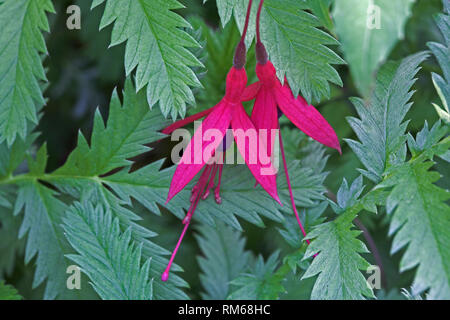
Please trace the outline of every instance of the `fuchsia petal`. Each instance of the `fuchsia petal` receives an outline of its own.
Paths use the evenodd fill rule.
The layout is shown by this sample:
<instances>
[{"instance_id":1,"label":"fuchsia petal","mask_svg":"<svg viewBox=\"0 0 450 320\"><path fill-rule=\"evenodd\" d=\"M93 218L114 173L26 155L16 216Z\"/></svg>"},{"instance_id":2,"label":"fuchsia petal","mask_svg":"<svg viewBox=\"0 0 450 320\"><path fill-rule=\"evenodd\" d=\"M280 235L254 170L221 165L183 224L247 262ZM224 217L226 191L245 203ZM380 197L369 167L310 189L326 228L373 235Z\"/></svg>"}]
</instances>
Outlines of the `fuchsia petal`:
<instances>
[{"instance_id":1,"label":"fuchsia petal","mask_svg":"<svg viewBox=\"0 0 450 320\"><path fill-rule=\"evenodd\" d=\"M256 97L251 117L251 119L254 125L258 130L265 129L267 133L266 147L268 145L268 154L269 158L272 155L274 143L276 137L272 137L273 130L278 130L278 122L277 105L275 97L273 91L263 86L260 90Z\"/></svg>"},{"instance_id":2,"label":"fuchsia petal","mask_svg":"<svg viewBox=\"0 0 450 320\"><path fill-rule=\"evenodd\" d=\"M259 152L267 153L265 143L266 142L257 140L256 143L249 143L248 139L239 139L237 134L240 130L257 133L256 129L241 104L233 105L233 112L231 124L232 126L236 144L248 167L257 181L270 196L274 198L277 202L281 204L277 191L276 178L276 173L270 174L262 174L264 169L269 170L271 164L263 165L259 156ZM251 160L253 156L256 161Z\"/></svg>"},{"instance_id":3,"label":"fuchsia petal","mask_svg":"<svg viewBox=\"0 0 450 320\"><path fill-rule=\"evenodd\" d=\"M211 148L210 144L214 144L214 149L216 149L220 144L226 132L230 125L231 119L231 110L232 106L227 102L221 101L203 121L199 128L198 128L186 149L180 162L177 167L173 177L169 191L167 202L169 201L189 183L194 177L210 159L212 155L208 152L205 156L203 153L206 148ZM205 135L209 129L215 129L217 133L220 133L220 139L212 138L209 142Z\"/></svg>"},{"instance_id":4,"label":"fuchsia petal","mask_svg":"<svg viewBox=\"0 0 450 320\"><path fill-rule=\"evenodd\" d=\"M180 128L188 124L206 116L211 112L214 107L213 107L211 108L210 108L178 121L177 121L171 125L162 130L162 133L166 134L170 134L175 130Z\"/></svg>"},{"instance_id":5,"label":"fuchsia petal","mask_svg":"<svg viewBox=\"0 0 450 320\"><path fill-rule=\"evenodd\" d=\"M336 149L341 153L341 150L338 138L334 130L331 126L317 110L312 105L308 105L306 101L300 96L296 100L294 97L291 90L287 84L283 86L279 83L276 88L276 99L279 107L284 114L303 132L315 140L329 147Z\"/></svg>"},{"instance_id":6,"label":"fuchsia petal","mask_svg":"<svg viewBox=\"0 0 450 320\"><path fill-rule=\"evenodd\" d=\"M242 101L250 101L254 99L258 93L261 87L261 82L256 82L246 87L242 95L241 100Z\"/></svg>"}]
</instances>

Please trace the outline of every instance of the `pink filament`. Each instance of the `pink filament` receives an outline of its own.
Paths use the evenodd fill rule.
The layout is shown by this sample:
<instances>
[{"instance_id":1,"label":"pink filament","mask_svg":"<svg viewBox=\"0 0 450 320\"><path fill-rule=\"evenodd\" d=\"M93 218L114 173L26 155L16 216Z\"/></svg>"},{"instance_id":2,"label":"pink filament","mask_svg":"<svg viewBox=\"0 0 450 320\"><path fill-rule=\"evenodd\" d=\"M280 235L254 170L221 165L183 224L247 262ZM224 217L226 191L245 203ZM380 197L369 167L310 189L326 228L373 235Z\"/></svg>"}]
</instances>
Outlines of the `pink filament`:
<instances>
[{"instance_id":1,"label":"pink filament","mask_svg":"<svg viewBox=\"0 0 450 320\"><path fill-rule=\"evenodd\" d=\"M221 181L223 169L223 164L225 160L225 153L223 153L223 158L222 163L218 163L219 171L218 182L214 192L215 192L215 200L217 204L221 204L222 201L220 195L220 191Z\"/></svg>"},{"instance_id":2,"label":"pink filament","mask_svg":"<svg viewBox=\"0 0 450 320\"><path fill-rule=\"evenodd\" d=\"M299 215L297 211L290 181L284 150L281 133L280 129L279 138L280 146L283 162L286 178L290 195L291 201L292 206L299 226L304 237L306 237L306 233L300 219ZM306 240L308 244L310 244L310 240Z\"/></svg>"},{"instance_id":3,"label":"pink filament","mask_svg":"<svg viewBox=\"0 0 450 320\"><path fill-rule=\"evenodd\" d=\"M168 264L163 274L162 275L161 280L165 282L166 281L168 280L169 276L170 269L176 254L186 233L187 229L189 226L190 221L188 221L185 225L185 226L180 237L172 255Z\"/></svg>"},{"instance_id":4,"label":"pink filament","mask_svg":"<svg viewBox=\"0 0 450 320\"><path fill-rule=\"evenodd\" d=\"M213 167L210 179L206 189L202 197L203 200L207 199L210 193L210 191L214 186L215 177L217 173L218 167L218 165L217 164L213 164L212 167Z\"/></svg>"},{"instance_id":5,"label":"pink filament","mask_svg":"<svg viewBox=\"0 0 450 320\"><path fill-rule=\"evenodd\" d=\"M169 273L173 262L185 235L192 218L205 187L207 185L212 166L208 165L204 170L199 180L196 185L193 189L193 198L191 198L191 205L186 216L183 220L183 224L185 225L167 266L161 277L161 281L167 281L169 277Z\"/></svg>"}]
</instances>

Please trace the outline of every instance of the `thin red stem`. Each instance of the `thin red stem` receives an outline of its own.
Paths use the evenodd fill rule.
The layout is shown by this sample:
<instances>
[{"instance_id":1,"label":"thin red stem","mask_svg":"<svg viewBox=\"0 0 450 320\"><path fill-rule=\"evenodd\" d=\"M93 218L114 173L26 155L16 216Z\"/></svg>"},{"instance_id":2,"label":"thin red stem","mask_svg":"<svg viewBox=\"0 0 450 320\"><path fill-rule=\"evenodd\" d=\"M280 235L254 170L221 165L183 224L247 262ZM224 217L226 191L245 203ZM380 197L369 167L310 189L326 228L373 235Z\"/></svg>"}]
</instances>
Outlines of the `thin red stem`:
<instances>
[{"instance_id":1,"label":"thin red stem","mask_svg":"<svg viewBox=\"0 0 450 320\"><path fill-rule=\"evenodd\" d=\"M261 43L260 32L260 17L264 1L265 0L260 0L260 1L257 13L256 22L256 33L257 43Z\"/></svg>"},{"instance_id":2,"label":"thin red stem","mask_svg":"<svg viewBox=\"0 0 450 320\"><path fill-rule=\"evenodd\" d=\"M192 203L188 212L186 216L183 220L184 225L185 225L175 248L172 254L168 264L166 268L161 277L161 280L164 282L168 280L171 267L176 255L180 247L187 230L202 194L208 181L208 178L210 174L212 166L207 166L204 170L196 186L198 186L198 190L194 192L196 192L196 196L193 203Z\"/></svg>"},{"instance_id":3,"label":"thin red stem","mask_svg":"<svg viewBox=\"0 0 450 320\"><path fill-rule=\"evenodd\" d=\"M244 27L241 39L241 42L244 42L247 33L250 17L252 5L253 0L249 0L249 2L247 10L246 18Z\"/></svg>"},{"instance_id":4,"label":"thin red stem","mask_svg":"<svg viewBox=\"0 0 450 320\"><path fill-rule=\"evenodd\" d=\"M282 139L281 130L279 130L279 138L280 146L283 162L286 178L290 195L291 201L292 206L299 226L304 237L306 237L306 233L304 228L302 224L296 207L294 198L288 172L287 164L284 151L283 143ZM310 244L310 240L306 240L308 244Z\"/></svg>"},{"instance_id":5,"label":"thin red stem","mask_svg":"<svg viewBox=\"0 0 450 320\"><path fill-rule=\"evenodd\" d=\"M169 277L169 275L170 269L175 257L178 250L185 235L190 223L190 221L185 224L185 225L181 235L175 248L173 252L169 262L161 278L162 281L167 281Z\"/></svg>"}]
</instances>

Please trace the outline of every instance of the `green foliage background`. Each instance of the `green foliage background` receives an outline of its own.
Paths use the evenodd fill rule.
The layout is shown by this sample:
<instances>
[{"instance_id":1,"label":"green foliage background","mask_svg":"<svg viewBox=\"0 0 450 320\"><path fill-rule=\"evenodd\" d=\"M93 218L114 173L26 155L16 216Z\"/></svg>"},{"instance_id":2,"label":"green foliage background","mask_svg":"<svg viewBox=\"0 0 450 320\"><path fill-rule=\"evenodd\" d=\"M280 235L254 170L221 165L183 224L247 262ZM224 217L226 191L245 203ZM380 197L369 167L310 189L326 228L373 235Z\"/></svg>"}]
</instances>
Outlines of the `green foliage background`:
<instances>
[{"instance_id":1,"label":"green foliage background","mask_svg":"<svg viewBox=\"0 0 450 320\"><path fill-rule=\"evenodd\" d=\"M189 187L165 206L165 199L174 167L167 159L172 146L159 131L173 119L213 106L224 95L224 84L242 28L247 0L96 0L92 1L6 0L0 2L0 43L0 299L326 299L400 299L413 298L450 299L450 228L449 189L450 158L448 133L450 94L450 4L448 0L373 0L381 10L381 30L365 28L368 0L266 0L262 16L262 37L281 79L286 75L293 90L312 102L337 131L343 150L342 156L311 141L281 117L282 129L296 201L312 243L309 247L299 236L295 220L288 204L281 208L260 189L253 188L251 176L243 166L225 166L222 194L223 204L218 207L211 198L198 204L193 226L183 244L168 285L160 282L160 275L182 228L180 221L189 205ZM66 290L66 267L75 263L82 268L82 290ZM82 9L81 30L67 30L65 9L75 3ZM382 273L382 290L371 290L366 286L367 266L377 263ZM249 82L255 82L254 22L246 40L249 47L247 66ZM277 185L284 204L290 203L287 187L281 171Z\"/></svg>"}]
</instances>

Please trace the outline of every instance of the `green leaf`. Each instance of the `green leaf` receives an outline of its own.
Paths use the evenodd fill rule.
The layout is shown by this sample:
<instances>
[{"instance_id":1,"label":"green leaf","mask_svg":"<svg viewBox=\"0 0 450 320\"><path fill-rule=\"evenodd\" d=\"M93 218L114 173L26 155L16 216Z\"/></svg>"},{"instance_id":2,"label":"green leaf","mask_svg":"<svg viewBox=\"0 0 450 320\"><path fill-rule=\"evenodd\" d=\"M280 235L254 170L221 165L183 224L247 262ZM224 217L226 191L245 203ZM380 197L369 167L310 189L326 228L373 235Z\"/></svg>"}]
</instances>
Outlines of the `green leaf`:
<instances>
[{"instance_id":1,"label":"green leaf","mask_svg":"<svg viewBox=\"0 0 450 320\"><path fill-rule=\"evenodd\" d=\"M0 281L0 300L22 300L22 297L21 297L16 289L10 285L6 285L4 282L5 281Z\"/></svg>"},{"instance_id":2,"label":"green leaf","mask_svg":"<svg viewBox=\"0 0 450 320\"><path fill-rule=\"evenodd\" d=\"M306 237L312 240L303 259L310 258L317 254L301 279L306 279L318 275L311 294L311 299L328 299L326 300L356 299L355 300L374 297L372 290L368 285L361 271L366 271L370 264L359 254L368 252L364 243L357 238L361 232L354 229L352 221L356 216L352 206L333 221L322 224L314 228Z\"/></svg>"},{"instance_id":3,"label":"green leaf","mask_svg":"<svg viewBox=\"0 0 450 320\"><path fill-rule=\"evenodd\" d=\"M447 134L448 130L446 127L441 126L441 122L436 122L431 129L429 129L427 121L425 121L425 125L421 131L417 133L416 139L414 139L412 135L408 133L408 145L410 150L413 157L422 154L426 155L429 159L433 159L433 156L436 155L442 156L448 151L450 143L448 138L442 141L440 140Z\"/></svg>"},{"instance_id":4,"label":"green leaf","mask_svg":"<svg viewBox=\"0 0 450 320\"><path fill-rule=\"evenodd\" d=\"M344 177L342 184L339 189L336 196L337 200L337 203L330 201L331 206L334 212L338 214L345 212L349 208L355 205L358 201L359 197L364 189L362 176L361 175L356 179L354 180L350 187L349 187L346 179Z\"/></svg>"},{"instance_id":5,"label":"green leaf","mask_svg":"<svg viewBox=\"0 0 450 320\"><path fill-rule=\"evenodd\" d=\"M37 180L30 180L21 183L18 193L14 211L16 215L24 208L24 215L22 224L19 231L19 238L23 238L28 233L25 254L25 263L29 263L36 256L36 269L33 284L33 288L37 287L46 280L46 285L44 295L44 299L53 299L57 297L64 297L69 293L66 287L66 269L69 263L63 256L70 251L68 244L65 240L60 224L62 215L66 209L66 205L55 197L54 191L42 185Z\"/></svg>"},{"instance_id":6,"label":"green leaf","mask_svg":"<svg viewBox=\"0 0 450 320\"><path fill-rule=\"evenodd\" d=\"M41 82L46 81L46 77L42 62L41 54L47 54L45 42L41 31L50 31L47 19L46 12L54 12L51 0L6 0L1 4L0 17L0 28L2 32L0 39L0 137L0 143L6 140L8 145L12 144L18 135L24 140L28 131L28 121L38 123L37 109L45 103L41 88Z\"/></svg>"},{"instance_id":7,"label":"green leaf","mask_svg":"<svg viewBox=\"0 0 450 320\"><path fill-rule=\"evenodd\" d=\"M400 262L400 272L417 267L413 286L415 295L429 289L428 299L450 299L450 233L450 207L445 203L450 197L450 193L433 184L440 178L440 174L429 170L434 164L430 161L424 161L421 156L408 162L396 165L389 169L385 180L377 188L392 188L386 203L387 212L392 215L389 234L394 235L391 253L394 254L406 246L406 250Z\"/></svg>"},{"instance_id":8,"label":"green leaf","mask_svg":"<svg viewBox=\"0 0 450 320\"><path fill-rule=\"evenodd\" d=\"M281 235L291 247L296 248L300 248L302 245L303 238L301 233L299 229L298 223L295 216L287 216L283 224L283 228L277 228ZM304 227L307 233L316 225L321 223L326 219L322 216L324 212L328 205L327 201L323 201L316 206L299 211L299 216Z\"/></svg>"},{"instance_id":9,"label":"green leaf","mask_svg":"<svg viewBox=\"0 0 450 320\"><path fill-rule=\"evenodd\" d=\"M13 144L9 148L6 142L0 143L0 180L6 179L14 173L14 172L24 160L26 157L27 150L29 150L37 135L33 134L27 136L25 142L21 139L16 139Z\"/></svg>"},{"instance_id":10,"label":"green leaf","mask_svg":"<svg viewBox=\"0 0 450 320\"><path fill-rule=\"evenodd\" d=\"M444 77L438 74L434 73L432 75L433 82L444 106L442 108L435 104L433 104L439 116L446 124L450 124L450 112L449 108L450 104L450 32L450 17L448 7L444 8L447 14L441 14L436 17L436 23L445 39L445 44L442 44L434 42L430 42L427 44L438 61L442 69ZM444 3L447 7L448 3L444 1Z\"/></svg>"},{"instance_id":11,"label":"green leaf","mask_svg":"<svg viewBox=\"0 0 450 320\"><path fill-rule=\"evenodd\" d=\"M342 86L342 82L338 73L331 65L345 63L336 53L326 46L339 44L332 36L318 29L322 24L318 18L304 10L310 8L305 2L294 0L265 0L261 16L261 34L262 40L277 71L278 76L282 82L286 77L295 95L300 91L308 102L320 101L322 97L329 98L330 94L330 82ZM230 18L230 12L232 6L238 26L243 26L248 0L239 0L233 1L217 0L219 11L222 21L226 23ZM248 29L253 31L254 18L251 18L251 24ZM253 33L246 38L253 37Z\"/></svg>"},{"instance_id":12,"label":"green leaf","mask_svg":"<svg viewBox=\"0 0 450 320\"><path fill-rule=\"evenodd\" d=\"M411 14L411 7L415 0L346 0L344 1L335 1L333 13L337 33L342 44L342 48L346 60L349 64L351 73L355 84L363 96L368 97L373 88L376 71L389 55L397 41L404 38L404 27L408 18Z\"/></svg>"},{"instance_id":13,"label":"green leaf","mask_svg":"<svg viewBox=\"0 0 450 320\"><path fill-rule=\"evenodd\" d=\"M63 179L51 179L55 184L83 202L89 202L102 205L105 210L111 212L113 218L118 218L122 231L129 230L131 231L132 240L142 246L142 254L144 259L151 258L150 273L151 277L157 279L153 284L153 298L162 300L185 299L189 298L179 287L187 287L187 283L183 280L174 272L183 270L178 266L173 264L171 276L168 281L164 283L160 281L161 275L165 268L168 262L166 256L171 253L155 243L150 239L157 236L157 234L143 227L138 222L143 219L128 208L132 204L119 199L116 195L103 185L102 181L74 177Z\"/></svg>"},{"instance_id":14,"label":"green leaf","mask_svg":"<svg viewBox=\"0 0 450 320\"><path fill-rule=\"evenodd\" d=\"M356 98L351 99L357 111L360 118L348 118L349 123L361 142L348 139L346 141L361 161L367 170L359 169L366 177L375 182L379 182L385 169L391 165L404 161L406 153L405 141L406 137L405 132L407 124L403 119L413 103L408 103L413 94L411 88L415 81L414 77L419 69L419 64L427 58L428 54L425 51L405 58L401 63L389 63L379 73L376 89L368 106L362 99Z\"/></svg>"},{"instance_id":15,"label":"green leaf","mask_svg":"<svg viewBox=\"0 0 450 320\"><path fill-rule=\"evenodd\" d=\"M276 268L280 265L279 256L279 252L276 252L270 256L265 263L262 256L259 256L255 263L250 268L249 272L242 275L232 281L231 280L231 285L235 287L232 293L228 296L228 300L270 300L277 299L280 293L284 292L285 290L281 283L284 276L277 273Z\"/></svg>"},{"instance_id":16,"label":"green leaf","mask_svg":"<svg viewBox=\"0 0 450 320\"><path fill-rule=\"evenodd\" d=\"M230 293L230 281L238 277L244 270L248 262L250 253L245 250L245 239L241 233L221 223L217 222L217 229L206 225L200 225L197 229L200 233L195 237L203 255L197 258L198 263L202 272L200 275L200 280L205 291L202 295L202 298L208 300L225 300Z\"/></svg>"},{"instance_id":17,"label":"green leaf","mask_svg":"<svg viewBox=\"0 0 450 320\"><path fill-rule=\"evenodd\" d=\"M24 240L18 240L18 236L21 223L21 217L17 217L13 215L13 209L11 205L13 199L12 195L15 190L9 187L5 191L0 188L0 267L0 279L4 279L6 275L10 276L14 269L16 260L19 256L23 255L24 244Z\"/></svg>"},{"instance_id":18,"label":"green leaf","mask_svg":"<svg viewBox=\"0 0 450 320\"><path fill-rule=\"evenodd\" d=\"M332 0L303 0L307 2L307 4L315 16L317 16L325 27L329 30L333 30L333 21L331 20L331 16L329 10Z\"/></svg>"},{"instance_id":19,"label":"green leaf","mask_svg":"<svg viewBox=\"0 0 450 320\"><path fill-rule=\"evenodd\" d=\"M200 83L191 67L203 66L200 61L187 48L200 46L191 36L179 28L190 27L189 23L171 10L184 8L177 0L107 0L105 9L100 26L100 30L113 23L114 23L111 39L111 47L126 41L125 62L125 69L127 77L136 68L136 86L138 91L147 85L147 100L150 107L158 103L164 116L170 115L175 120L179 114L183 117L186 112L186 104L195 105L195 99L190 87L201 87ZM92 6L94 8L106 0L94 0Z\"/></svg>"},{"instance_id":20,"label":"green leaf","mask_svg":"<svg viewBox=\"0 0 450 320\"><path fill-rule=\"evenodd\" d=\"M80 132L77 147L70 155L64 166L55 171L55 175L63 175L99 176L109 172L114 169L132 164L129 159L152 149L143 145L164 137L165 136L157 131L163 128L169 123L158 112L150 111L147 106L145 100L145 96L143 92L135 93L133 86L129 79L125 83L123 106L121 105L117 90L113 92L110 105L109 118L106 127L98 110L95 115L93 131L90 146Z\"/></svg>"},{"instance_id":21,"label":"green leaf","mask_svg":"<svg viewBox=\"0 0 450 320\"><path fill-rule=\"evenodd\" d=\"M95 207L89 203L75 203L68 211L63 221L67 239L78 254L67 255L70 259L76 263L90 279L92 285L101 298L105 300L152 300L152 284L153 280L149 278L149 272L151 261L150 257L144 262L142 258L142 244L138 246L132 241L131 228L121 233L118 218L113 218L110 210L104 210L102 206Z\"/></svg>"}]
</instances>

